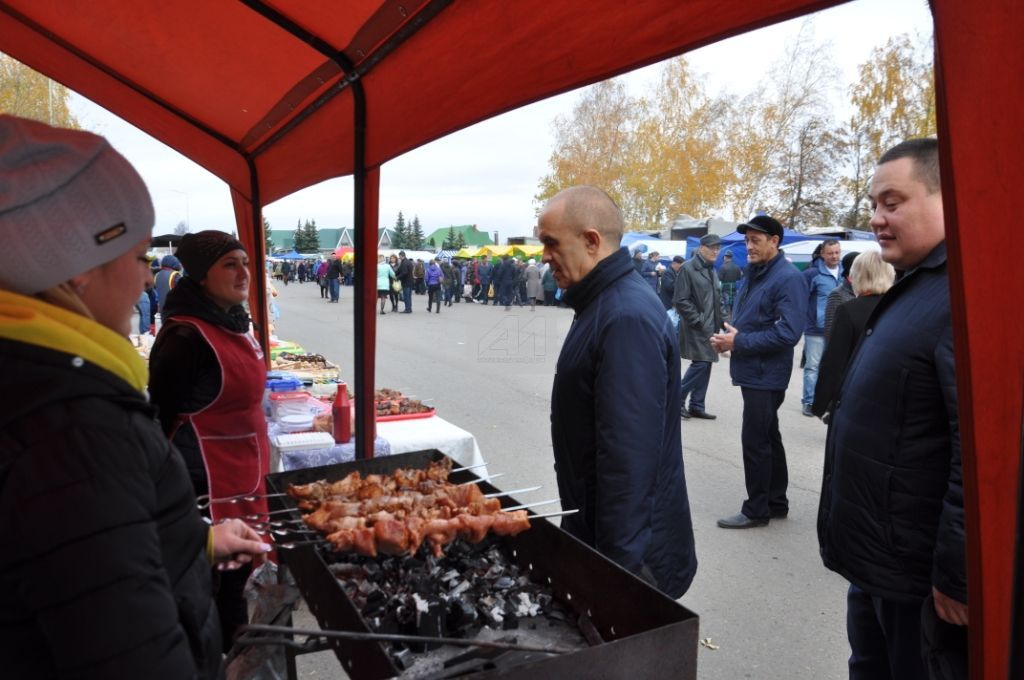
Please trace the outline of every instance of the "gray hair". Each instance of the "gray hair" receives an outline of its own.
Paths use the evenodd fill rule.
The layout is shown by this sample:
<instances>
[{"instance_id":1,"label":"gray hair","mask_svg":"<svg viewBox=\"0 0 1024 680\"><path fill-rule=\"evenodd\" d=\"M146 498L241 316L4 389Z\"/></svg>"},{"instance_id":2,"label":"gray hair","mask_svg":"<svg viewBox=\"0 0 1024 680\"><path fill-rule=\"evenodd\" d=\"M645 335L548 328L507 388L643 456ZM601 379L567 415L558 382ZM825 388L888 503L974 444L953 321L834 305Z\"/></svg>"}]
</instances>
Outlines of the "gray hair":
<instances>
[{"instance_id":1,"label":"gray hair","mask_svg":"<svg viewBox=\"0 0 1024 680\"><path fill-rule=\"evenodd\" d=\"M855 293L859 296L869 294L884 294L893 285L895 277L895 271L892 265L884 261L880 253L871 251L858 255L852 265L850 275L851 284Z\"/></svg>"}]
</instances>

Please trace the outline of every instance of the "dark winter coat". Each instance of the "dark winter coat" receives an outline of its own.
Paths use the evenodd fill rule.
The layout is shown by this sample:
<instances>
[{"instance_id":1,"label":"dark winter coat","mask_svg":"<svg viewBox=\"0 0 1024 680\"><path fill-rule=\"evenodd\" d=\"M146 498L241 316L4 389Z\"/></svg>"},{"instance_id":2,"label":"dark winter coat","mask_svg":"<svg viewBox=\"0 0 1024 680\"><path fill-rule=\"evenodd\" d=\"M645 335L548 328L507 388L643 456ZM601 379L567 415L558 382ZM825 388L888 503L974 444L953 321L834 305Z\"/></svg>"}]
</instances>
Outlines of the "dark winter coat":
<instances>
[{"instance_id":1,"label":"dark winter coat","mask_svg":"<svg viewBox=\"0 0 1024 680\"><path fill-rule=\"evenodd\" d=\"M957 396L945 244L940 244L920 265L905 274L883 297L870 317L863 338L850 363L831 421L818 521L819 543L825 565L872 595L898 601L919 602L931 592L932 587L961 602L967 602L963 492Z\"/></svg>"},{"instance_id":2,"label":"dark winter coat","mask_svg":"<svg viewBox=\"0 0 1024 680\"><path fill-rule=\"evenodd\" d=\"M723 261L717 272L720 280L723 283L737 283L743 276L743 271L736 263L731 260Z\"/></svg>"},{"instance_id":3,"label":"dark winter coat","mask_svg":"<svg viewBox=\"0 0 1024 680\"><path fill-rule=\"evenodd\" d=\"M5 545L0 554L0 569L5 587L0 590L0 649L4 678L216 678L220 661L220 630L211 594L211 568L204 555L208 527L201 519L183 461L162 433L143 394L106 370L64 353L19 342L0 340L0 361L9 398L0 412L0 526L4 527Z\"/></svg>"},{"instance_id":4,"label":"dark winter coat","mask_svg":"<svg viewBox=\"0 0 1024 680\"><path fill-rule=\"evenodd\" d=\"M329 261L325 278L329 280L339 279L342 275L342 265L340 260L335 258Z\"/></svg>"},{"instance_id":5,"label":"dark winter coat","mask_svg":"<svg viewBox=\"0 0 1024 680\"><path fill-rule=\"evenodd\" d=\"M677 272L670 266L664 269L661 276L660 287L658 293L664 308L667 310L673 308L673 300L677 276Z\"/></svg>"},{"instance_id":6,"label":"dark winter coat","mask_svg":"<svg viewBox=\"0 0 1024 680\"><path fill-rule=\"evenodd\" d=\"M832 410L832 405L838 396L840 388L845 377L847 365L857 346L867 325L868 319L880 300L879 294L856 298L838 306L835 315L835 320L820 361L814 399L811 409L813 414L819 417Z\"/></svg>"},{"instance_id":7,"label":"dark winter coat","mask_svg":"<svg viewBox=\"0 0 1024 680\"><path fill-rule=\"evenodd\" d=\"M843 282L830 293L826 301L824 335L827 341L831 336L832 328L834 324L836 312L839 306L856 298L857 297L852 288L850 281L845 277Z\"/></svg>"},{"instance_id":8,"label":"dark winter coat","mask_svg":"<svg viewBox=\"0 0 1024 680\"><path fill-rule=\"evenodd\" d=\"M806 318L807 288L801 273L779 253L775 258L761 265L750 265L740 285L734 305L731 325L738 329L730 362L730 374L735 385L760 390L778 391L787 389L792 372L794 346L799 342Z\"/></svg>"},{"instance_id":9,"label":"dark winter coat","mask_svg":"<svg viewBox=\"0 0 1024 680\"><path fill-rule=\"evenodd\" d=\"M680 317L679 332L680 358L696 361L718 362L718 353L710 346L710 336L722 329L723 322L720 287L712 262L707 262L697 253L692 258L683 263L674 282L673 303Z\"/></svg>"},{"instance_id":10,"label":"dark winter coat","mask_svg":"<svg viewBox=\"0 0 1024 680\"><path fill-rule=\"evenodd\" d=\"M587 276L567 290L563 299L577 312L558 359L553 387L551 421L556 474L563 508L580 508L580 513L563 518L562 527L635 574L650 574L660 589L674 598L685 593L695 574L697 563L682 460L680 422L680 364L674 330L657 297L634 270L627 251L621 249L600 262Z\"/></svg>"},{"instance_id":11,"label":"dark winter coat","mask_svg":"<svg viewBox=\"0 0 1024 680\"><path fill-rule=\"evenodd\" d=\"M404 259L400 258L397 271L396 272L397 277L401 283L403 288L413 288L415 281L413 263L407 258Z\"/></svg>"}]
</instances>

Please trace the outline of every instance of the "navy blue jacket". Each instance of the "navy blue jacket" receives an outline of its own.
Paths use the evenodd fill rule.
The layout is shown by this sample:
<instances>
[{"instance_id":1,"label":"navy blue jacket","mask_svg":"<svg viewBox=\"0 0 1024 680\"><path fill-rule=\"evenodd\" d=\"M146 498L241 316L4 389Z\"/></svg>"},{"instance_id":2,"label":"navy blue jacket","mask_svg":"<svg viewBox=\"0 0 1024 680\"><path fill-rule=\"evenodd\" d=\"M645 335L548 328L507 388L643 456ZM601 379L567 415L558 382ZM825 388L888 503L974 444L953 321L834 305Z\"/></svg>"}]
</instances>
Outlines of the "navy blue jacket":
<instances>
[{"instance_id":1,"label":"navy blue jacket","mask_svg":"<svg viewBox=\"0 0 1024 680\"><path fill-rule=\"evenodd\" d=\"M833 414L827 448L818 522L819 542L824 564L870 594L893 600L915 602L927 596L933 587L961 602L967 602L963 497L958 411L945 244L941 244L918 266L904 275L882 298L869 319L863 337L849 365Z\"/></svg>"},{"instance_id":2,"label":"navy blue jacket","mask_svg":"<svg viewBox=\"0 0 1024 680\"><path fill-rule=\"evenodd\" d=\"M804 330L804 334L821 336L825 334L826 307L829 294L842 283L842 279L840 275L833 276L828 270L823 260L819 258L812 263L803 273L808 289L807 321Z\"/></svg>"},{"instance_id":3,"label":"navy blue jacket","mask_svg":"<svg viewBox=\"0 0 1024 680\"><path fill-rule=\"evenodd\" d=\"M750 265L740 283L733 309L731 325L738 329L730 362L730 374L735 385L755 389L775 391L787 389L792 371L794 348L801 336L806 316L807 289L801 273L780 253L764 265Z\"/></svg>"},{"instance_id":4,"label":"navy blue jacket","mask_svg":"<svg viewBox=\"0 0 1024 680\"><path fill-rule=\"evenodd\" d=\"M636 272L625 248L603 259L585 278L568 289L562 299L577 312L559 356L553 387L551 422L556 474L563 508L581 511L562 519L563 528L633 573L651 577L661 590L676 599L687 590L697 569L693 533L683 467L680 424L680 359L674 330L657 296Z\"/></svg>"}]
</instances>

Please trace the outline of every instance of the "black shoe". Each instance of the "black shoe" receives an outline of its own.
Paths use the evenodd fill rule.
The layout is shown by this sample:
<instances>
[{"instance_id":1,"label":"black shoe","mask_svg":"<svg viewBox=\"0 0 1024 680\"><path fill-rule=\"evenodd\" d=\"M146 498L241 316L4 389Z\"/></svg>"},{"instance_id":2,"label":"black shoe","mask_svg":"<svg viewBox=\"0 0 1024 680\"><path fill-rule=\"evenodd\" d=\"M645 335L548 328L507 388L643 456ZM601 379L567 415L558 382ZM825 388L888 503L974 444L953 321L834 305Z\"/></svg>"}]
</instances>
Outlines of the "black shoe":
<instances>
[{"instance_id":1,"label":"black shoe","mask_svg":"<svg viewBox=\"0 0 1024 680\"><path fill-rule=\"evenodd\" d=\"M684 407L681 410L681 418L687 420L689 420L691 417L689 410Z\"/></svg>"},{"instance_id":2,"label":"black shoe","mask_svg":"<svg viewBox=\"0 0 1024 680\"><path fill-rule=\"evenodd\" d=\"M689 412L690 416L695 418L702 419L713 420L718 417L705 411L697 411L690 409Z\"/></svg>"},{"instance_id":3,"label":"black shoe","mask_svg":"<svg viewBox=\"0 0 1024 680\"><path fill-rule=\"evenodd\" d=\"M802 407L802 415L809 417L815 417L811 409L812 408L810 404L804 404Z\"/></svg>"},{"instance_id":4,"label":"black shoe","mask_svg":"<svg viewBox=\"0 0 1024 680\"><path fill-rule=\"evenodd\" d=\"M776 508L770 510L770 519L786 519L788 516L788 507L786 508Z\"/></svg>"},{"instance_id":5,"label":"black shoe","mask_svg":"<svg viewBox=\"0 0 1024 680\"><path fill-rule=\"evenodd\" d=\"M412 312L412 310L405 310L399 313L407 314L411 314Z\"/></svg>"},{"instance_id":6,"label":"black shoe","mask_svg":"<svg viewBox=\"0 0 1024 680\"><path fill-rule=\"evenodd\" d=\"M741 513L729 517L720 519L716 522L718 527L728 529L744 529L762 527L769 525L769 519L751 519Z\"/></svg>"}]
</instances>

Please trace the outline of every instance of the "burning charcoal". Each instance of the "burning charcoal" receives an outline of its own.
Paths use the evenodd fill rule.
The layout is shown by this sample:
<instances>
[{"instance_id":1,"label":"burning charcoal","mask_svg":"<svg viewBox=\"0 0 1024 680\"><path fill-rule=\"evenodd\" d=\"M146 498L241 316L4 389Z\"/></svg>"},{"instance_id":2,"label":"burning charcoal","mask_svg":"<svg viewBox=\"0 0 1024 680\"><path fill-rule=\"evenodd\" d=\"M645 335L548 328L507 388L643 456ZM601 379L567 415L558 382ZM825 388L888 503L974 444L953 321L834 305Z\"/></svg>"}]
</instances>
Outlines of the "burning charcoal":
<instances>
[{"instance_id":1,"label":"burning charcoal","mask_svg":"<svg viewBox=\"0 0 1024 680\"><path fill-rule=\"evenodd\" d=\"M392 656L395 665L399 670L404 671L411 667L414 661L412 650L406 648L399 651L394 652Z\"/></svg>"},{"instance_id":2,"label":"burning charcoal","mask_svg":"<svg viewBox=\"0 0 1024 680\"><path fill-rule=\"evenodd\" d=\"M474 625L478 621L479 617L474 606L461 597L456 597L448 603L447 626L450 630L461 632Z\"/></svg>"},{"instance_id":3,"label":"burning charcoal","mask_svg":"<svg viewBox=\"0 0 1024 680\"><path fill-rule=\"evenodd\" d=\"M362 612L365 617L375 616L383 610L387 602L387 597L381 590L375 590L366 597L366 603L362 609Z\"/></svg>"},{"instance_id":4,"label":"burning charcoal","mask_svg":"<svg viewBox=\"0 0 1024 680\"><path fill-rule=\"evenodd\" d=\"M374 561L367 561L362 567L368 580L376 581L380 579L382 575L382 571L380 565Z\"/></svg>"},{"instance_id":5,"label":"burning charcoal","mask_svg":"<svg viewBox=\"0 0 1024 680\"><path fill-rule=\"evenodd\" d=\"M470 582L464 580L460 583L450 592L450 596L458 596L471 588Z\"/></svg>"},{"instance_id":6,"label":"burning charcoal","mask_svg":"<svg viewBox=\"0 0 1024 680\"><path fill-rule=\"evenodd\" d=\"M515 579L507 576L503 576L498 578L494 585L495 588L499 590L507 590L512 587L516 585Z\"/></svg>"},{"instance_id":7,"label":"burning charcoal","mask_svg":"<svg viewBox=\"0 0 1024 680\"><path fill-rule=\"evenodd\" d=\"M532 617L537 615L540 610L540 605L532 601L529 594L521 592L516 594L516 605L515 614L520 617Z\"/></svg>"},{"instance_id":8,"label":"burning charcoal","mask_svg":"<svg viewBox=\"0 0 1024 680\"><path fill-rule=\"evenodd\" d=\"M483 612L485 624L496 630L501 629L504 618L503 612L499 606L495 606Z\"/></svg>"},{"instance_id":9,"label":"burning charcoal","mask_svg":"<svg viewBox=\"0 0 1024 680\"><path fill-rule=\"evenodd\" d=\"M495 562L497 563L492 563L490 567L484 575L485 578L490 579L496 579L503 576L505 570L503 566L500 562Z\"/></svg>"},{"instance_id":10,"label":"burning charcoal","mask_svg":"<svg viewBox=\"0 0 1024 680\"><path fill-rule=\"evenodd\" d=\"M453 581L459 578L460 574L457 569L451 568L441 576L441 580L445 582Z\"/></svg>"},{"instance_id":11,"label":"burning charcoal","mask_svg":"<svg viewBox=\"0 0 1024 680\"><path fill-rule=\"evenodd\" d=\"M359 582L356 588L357 592L365 596L367 596L378 589L376 585L369 581L364 580Z\"/></svg>"}]
</instances>

